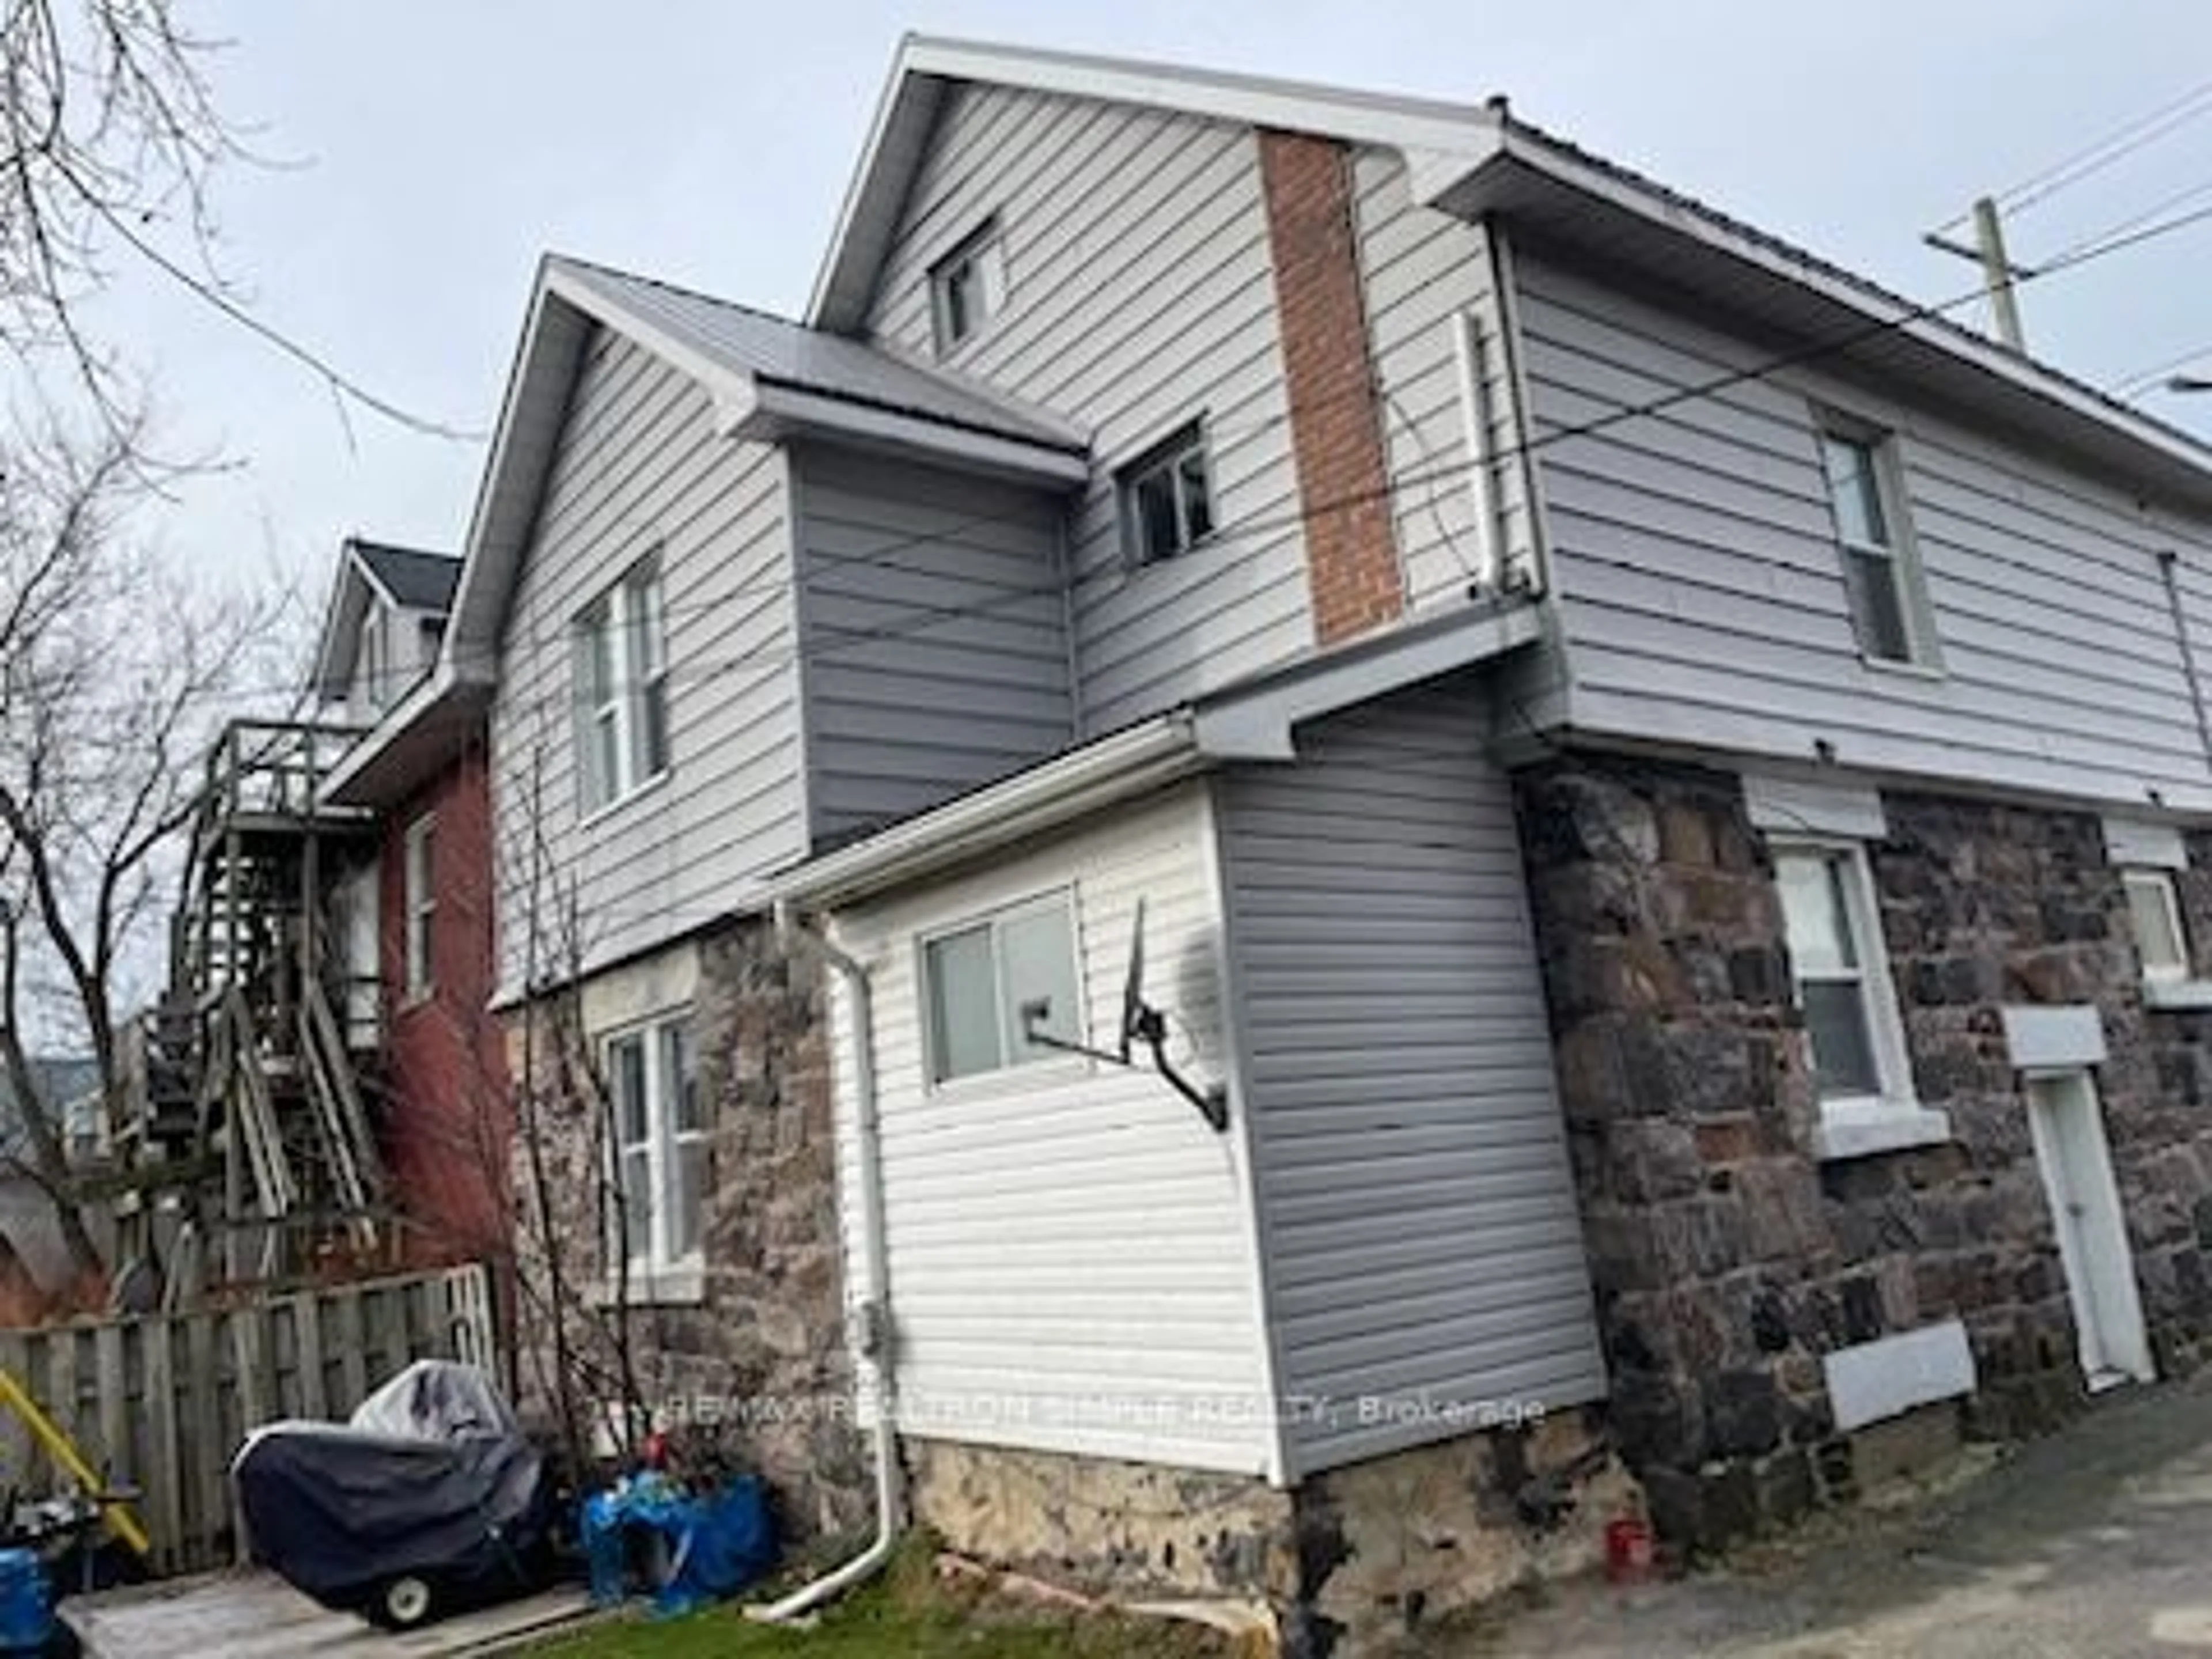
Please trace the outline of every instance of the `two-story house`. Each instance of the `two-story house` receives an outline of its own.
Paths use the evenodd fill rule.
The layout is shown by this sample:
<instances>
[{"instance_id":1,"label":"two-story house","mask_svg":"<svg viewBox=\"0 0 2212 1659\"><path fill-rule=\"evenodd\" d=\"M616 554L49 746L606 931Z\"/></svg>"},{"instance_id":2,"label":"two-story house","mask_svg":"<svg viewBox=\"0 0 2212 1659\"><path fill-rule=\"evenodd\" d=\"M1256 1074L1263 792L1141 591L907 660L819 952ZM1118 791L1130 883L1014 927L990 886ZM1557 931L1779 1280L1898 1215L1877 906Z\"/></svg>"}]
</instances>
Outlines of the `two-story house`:
<instances>
[{"instance_id":1,"label":"two-story house","mask_svg":"<svg viewBox=\"0 0 2212 1659\"><path fill-rule=\"evenodd\" d=\"M1638 1482L1669 1534L1711 1542L1790 1514L1958 1426L2029 1427L2101 1388L2189 1363L2208 1322L2203 951L2212 945L2212 753L2196 661L2212 579L2212 454L2171 430L1793 247L1537 131L1508 112L1021 50L910 40L901 52L803 324L560 258L540 271L474 520L434 695L489 700L500 1006L521 1012L568 989L613 1106L596 1161L624 1201L573 1235L627 1263L658 1388L781 1401L761 1455L822 1525L854 1524L866 1496L841 1403L855 1386L896 1441L911 1510L958 1546L1125 1583L1267 1595L1312 1649L1580 1559Z\"/></svg>"}]
</instances>

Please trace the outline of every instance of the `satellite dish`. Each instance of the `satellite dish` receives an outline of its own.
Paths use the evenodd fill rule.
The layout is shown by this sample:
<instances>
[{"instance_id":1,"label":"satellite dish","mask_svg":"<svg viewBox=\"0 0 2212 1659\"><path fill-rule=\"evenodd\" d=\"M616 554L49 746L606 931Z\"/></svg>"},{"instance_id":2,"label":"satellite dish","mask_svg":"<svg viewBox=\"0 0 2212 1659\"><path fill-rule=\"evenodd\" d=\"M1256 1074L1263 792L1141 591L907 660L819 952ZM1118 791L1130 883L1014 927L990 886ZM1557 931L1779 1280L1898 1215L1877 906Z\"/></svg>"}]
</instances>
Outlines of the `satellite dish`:
<instances>
[{"instance_id":1,"label":"satellite dish","mask_svg":"<svg viewBox=\"0 0 2212 1659\"><path fill-rule=\"evenodd\" d=\"M1168 1020L1164 1012L1148 1004L1143 996L1145 901L1139 896L1134 911L1128 966L1125 977L1117 1047L1111 1052L1092 1048L1042 1030L1052 1012L1048 997L1024 1001L1020 1006L1024 1037L1031 1044L1127 1067L1135 1065L1135 1048L1140 1042L1150 1049L1154 1069L1174 1089L1194 1104L1217 1133L1225 1132L1228 1125L1227 1092L1220 1084L1201 1088L1181 1075L1167 1056Z\"/></svg>"},{"instance_id":2,"label":"satellite dish","mask_svg":"<svg viewBox=\"0 0 2212 1659\"><path fill-rule=\"evenodd\" d=\"M1125 981L1120 1023L1119 1061L1123 1066L1130 1065L1134 1044L1140 1034L1146 1009L1143 998L1145 898L1139 897L1134 914L1129 960Z\"/></svg>"}]
</instances>

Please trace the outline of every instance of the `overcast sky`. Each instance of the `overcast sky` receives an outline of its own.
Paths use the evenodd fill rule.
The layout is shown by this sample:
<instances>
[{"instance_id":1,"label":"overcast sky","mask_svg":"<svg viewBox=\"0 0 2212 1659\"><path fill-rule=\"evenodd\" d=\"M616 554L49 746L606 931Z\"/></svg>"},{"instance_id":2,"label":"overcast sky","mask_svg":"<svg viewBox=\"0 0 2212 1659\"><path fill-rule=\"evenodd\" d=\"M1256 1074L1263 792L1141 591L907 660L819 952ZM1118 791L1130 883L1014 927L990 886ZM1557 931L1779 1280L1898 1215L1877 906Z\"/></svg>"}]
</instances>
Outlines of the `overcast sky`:
<instances>
[{"instance_id":1,"label":"overcast sky","mask_svg":"<svg viewBox=\"0 0 2212 1659\"><path fill-rule=\"evenodd\" d=\"M252 293L258 313L396 403L464 428L491 424L538 253L560 249L795 315L805 297L899 34L906 29L1021 41L1474 100L1502 90L1526 118L1914 295L1935 301L1972 287L1973 271L1920 246L1919 235L1983 191L2007 187L2212 76L2212 7L2184 0L1863 0L1850 8L1745 1L1210 0L1125 0L1080 5L988 0L823 0L760 5L750 0L179 0L187 15L234 43L217 67L224 103L285 166L229 171L218 191L226 271ZM157 374L173 438L222 444L244 466L194 487L165 526L165 540L195 559L228 568L271 551L288 566L319 569L349 532L456 550L482 465L483 447L410 435L357 411L347 428L317 382L147 273L125 267L100 324ZM2211 222L2027 288L2021 301L2037 353L2102 385L2212 341ZM2013 252L2027 264L2202 182L2212 187L2212 116L2021 215ZM2155 398L2159 411L2212 434L2212 398Z\"/></svg>"}]
</instances>

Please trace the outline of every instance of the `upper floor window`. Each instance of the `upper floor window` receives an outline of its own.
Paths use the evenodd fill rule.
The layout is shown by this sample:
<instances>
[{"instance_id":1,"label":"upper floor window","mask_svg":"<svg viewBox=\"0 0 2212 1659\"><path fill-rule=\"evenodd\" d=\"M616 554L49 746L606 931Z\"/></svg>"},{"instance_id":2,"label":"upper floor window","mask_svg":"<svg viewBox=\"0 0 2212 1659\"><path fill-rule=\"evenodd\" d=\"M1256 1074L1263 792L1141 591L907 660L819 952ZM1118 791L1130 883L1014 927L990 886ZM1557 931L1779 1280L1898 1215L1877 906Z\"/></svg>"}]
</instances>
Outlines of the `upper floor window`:
<instances>
[{"instance_id":1,"label":"upper floor window","mask_svg":"<svg viewBox=\"0 0 2212 1659\"><path fill-rule=\"evenodd\" d=\"M575 624L576 732L582 809L588 813L619 799L665 771L669 764L666 650L661 578L658 557L647 557L585 610Z\"/></svg>"},{"instance_id":2,"label":"upper floor window","mask_svg":"<svg viewBox=\"0 0 2212 1659\"><path fill-rule=\"evenodd\" d=\"M618 1226L611 1230L631 1273L649 1274L694 1264L701 1258L708 1166L708 1133L686 1016L613 1036L605 1044L606 1081L614 1127L614 1181L619 1211Z\"/></svg>"},{"instance_id":3,"label":"upper floor window","mask_svg":"<svg viewBox=\"0 0 2212 1659\"><path fill-rule=\"evenodd\" d=\"M1872 661L1933 665L1936 653L1897 475L1893 441L1866 428L1832 424L1820 432L1821 457L1841 550L1844 579L1861 653Z\"/></svg>"},{"instance_id":4,"label":"upper floor window","mask_svg":"<svg viewBox=\"0 0 2212 1659\"><path fill-rule=\"evenodd\" d=\"M1125 537L1132 561L1141 565L1155 562L1187 552L1212 532L1216 525L1209 460L1202 423L1193 422L1121 470L1117 480Z\"/></svg>"},{"instance_id":5,"label":"upper floor window","mask_svg":"<svg viewBox=\"0 0 2212 1659\"><path fill-rule=\"evenodd\" d=\"M357 665L357 689L362 708L372 713L381 711L390 700L393 667L390 619L386 606L372 597L363 617L359 638Z\"/></svg>"},{"instance_id":6,"label":"upper floor window","mask_svg":"<svg viewBox=\"0 0 2212 1659\"><path fill-rule=\"evenodd\" d=\"M971 921L925 940L921 950L931 1080L939 1083L1048 1059L1059 1051L1032 1038L1038 1032L1069 1042L1079 1040L1079 996L1072 898L1060 893Z\"/></svg>"},{"instance_id":7,"label":"upper floor window","mask_svg":"<svg viewBox=\"0 0 2212 1659\"><path fill-rule=\"evenodd\" d=\"M410 1001L428 994L434 985L433 930L436 905L434 851L435 816L427 814L409 824L405 835L404 860L404 989Z\"/></svg>"},{"instance_id":8,"label":"upper floor window","mask_svg":"<svg viewBox=\"0 0 2212 1659\"><path fill-rule=\"evenodd\" d=\"M1007 291L1003 242L995 220L970 235L932 269L931 283L939 355L946 355L973 337L1003 308Z\"/></svg>"}]
</instances>

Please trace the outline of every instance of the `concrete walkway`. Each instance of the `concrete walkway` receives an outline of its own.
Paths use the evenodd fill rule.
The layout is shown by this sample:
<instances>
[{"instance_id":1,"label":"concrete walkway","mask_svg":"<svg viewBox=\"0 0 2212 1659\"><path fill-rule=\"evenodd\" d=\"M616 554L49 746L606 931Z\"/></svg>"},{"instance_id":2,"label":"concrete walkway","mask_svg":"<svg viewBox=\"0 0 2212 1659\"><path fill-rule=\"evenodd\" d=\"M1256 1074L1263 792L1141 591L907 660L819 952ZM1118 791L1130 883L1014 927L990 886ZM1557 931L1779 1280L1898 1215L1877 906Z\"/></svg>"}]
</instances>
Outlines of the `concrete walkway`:
<instances>
[{"instance_id":1,"label":"concrete walkway","mask_svg":"<svg viewBox=\"0 0 2212 1659\"><path fill-rule=\"evenodd\" d=\"M2173 1659L2194 1652L2212 1655L2212 1376L2107 1401L2064 1434L2026 1447L1978 1477L1901 1508L1824 1516L1786 1543L1744 1552L1722 1569L1675 1583L1622 1590L1580 1585L1494 1630L1468 1632L1424 1650L1439 1655L1656 1659L1709 1654L1764 1659Z\"/></svg>"}]
</instances>

